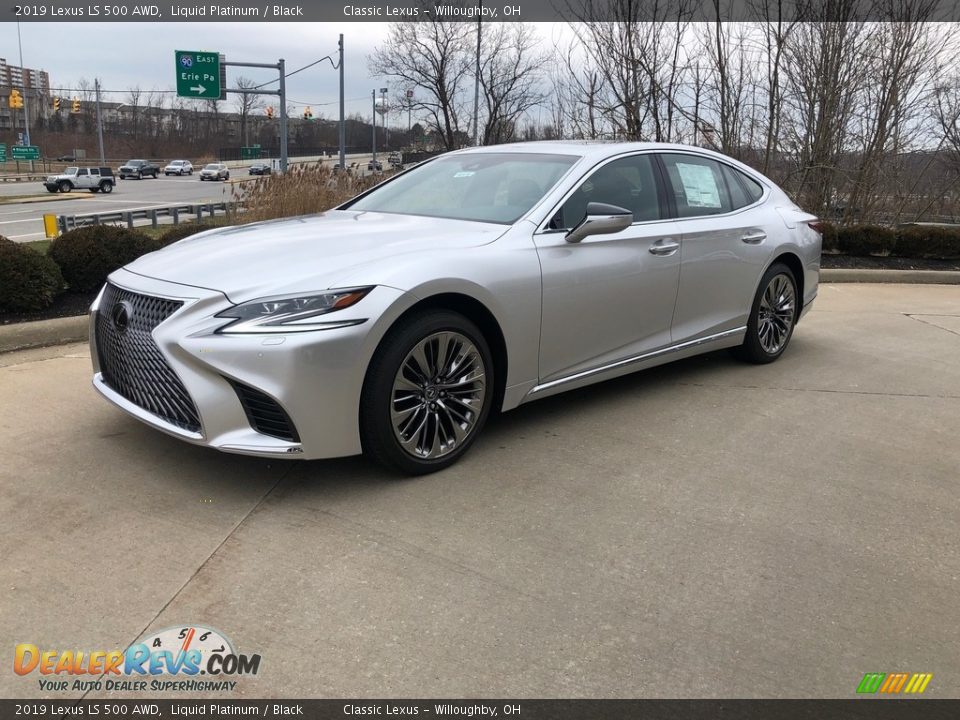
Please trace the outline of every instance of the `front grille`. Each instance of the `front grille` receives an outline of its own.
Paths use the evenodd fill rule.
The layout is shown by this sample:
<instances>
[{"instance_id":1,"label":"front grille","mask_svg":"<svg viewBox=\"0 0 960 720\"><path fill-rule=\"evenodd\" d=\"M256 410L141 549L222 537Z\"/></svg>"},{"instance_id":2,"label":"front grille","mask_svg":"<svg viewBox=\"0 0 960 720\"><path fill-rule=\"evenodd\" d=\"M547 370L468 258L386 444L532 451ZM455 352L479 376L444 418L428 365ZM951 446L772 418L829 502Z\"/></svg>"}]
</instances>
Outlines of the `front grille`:
<instances>
[{"instance_id":1,"label":"front grille","mask_svg":"<svg viewBox=\"0 0 960 720\"><path fill-rule=\"evenodd\" d=\"M96 316L95 331L99 363L103 381L111 388L126 399L177 427L194 432L200 432L199 414L183 383L166 361L153 339L151 331L183 305L181 301L138 294L107 284ZM126 322L116 320L114 310L121 303L126 311Z\"/></svg>"},{"instance_id":2,"label":"front grille","mask_svg":"<svg viewBox=\"0 0 960 720\"><path fill-rule=\"evenodd\" d=\"M273 399L260 391L245 385L231 381L251 425L258 432L274 437L292 442L299 442L300 438L291 420L283 408Z\"/></svg>"}]
</instances>

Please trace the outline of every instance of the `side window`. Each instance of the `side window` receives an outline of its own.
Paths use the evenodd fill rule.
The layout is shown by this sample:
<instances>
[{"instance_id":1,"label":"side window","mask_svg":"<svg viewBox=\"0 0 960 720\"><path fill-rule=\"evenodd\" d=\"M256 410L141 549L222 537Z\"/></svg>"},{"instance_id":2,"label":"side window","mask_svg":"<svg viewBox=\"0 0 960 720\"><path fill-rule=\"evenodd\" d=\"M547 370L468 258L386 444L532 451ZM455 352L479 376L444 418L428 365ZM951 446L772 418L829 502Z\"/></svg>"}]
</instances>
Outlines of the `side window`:
<instances>
[{"instance_id":1,"label":"side window","mask_svg":"<svg viewBox=\"0 0 960 720\"><path fill-rule=\"evenodd\" d=\"M712 160L691 155L677 154L663 154L662 158L666 169L672 193L676 203L678 217L682 218L703 216L730 212L734 207L719 163Z\"/></svg>"},{"instance_id":2,"label":"side window","mask_svg":"<svg viewBox=\"0 0 960 720\"><path fill-rule=\"evenodd\" d=\"M88 170L86 169L80 169L77 174L79 176L87 176L88 174Z\"/></svg>"},{"instance_id":3,"label":"side window","mask_svg":"<svg viewBox=\"0 0 960 720\"><path fill-rule=\"evenodd\" d=\"M745 174L726 165L722 165L723 172L731 196L732 208L735 210L756 202L763 195L763 189L760 184Z\"/></svg>"},{"instance_id":4,"label":"side window","mask_svg":"<svg viewBox=\"0 0 960 720\"><path fill-rule=\"evenodd\" d=\"M90 169L90 175L92 176L94 175L99 176L100 172L98 168L94 168Z\"/></svg>"},{"instance_id":5,"label":"side window","mask_svg":"<svg viewBox=\"0 0 960 720\"><path fill-rule=\"evenodd\" d=\"M588 202L598 202L622 207L633 211L634 222L661 219L661 213L651 155L643 154L618 159L604 165L583 181L556 214L549 225L550 229L569 229L577 225L585 216Z\"/></svg>"}]
</instances>

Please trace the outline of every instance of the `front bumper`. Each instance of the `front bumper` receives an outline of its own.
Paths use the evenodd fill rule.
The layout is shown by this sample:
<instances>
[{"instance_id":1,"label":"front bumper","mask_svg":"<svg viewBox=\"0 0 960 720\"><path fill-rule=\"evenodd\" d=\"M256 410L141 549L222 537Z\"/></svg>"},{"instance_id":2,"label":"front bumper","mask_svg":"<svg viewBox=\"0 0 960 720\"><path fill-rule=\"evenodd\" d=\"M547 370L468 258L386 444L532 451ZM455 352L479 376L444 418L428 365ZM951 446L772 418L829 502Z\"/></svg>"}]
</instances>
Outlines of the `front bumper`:
<instances>
[{"instance_id":1,"label":"front bumper","mask_svg":"<svg viewBox=\"0 0 960 720\"><path fill-rule=\"evenodd\" d=\"M359 401L367 365L385 328L391 323L402 291L380 286L355 306L339 312L337 319L367 319L356 326L283 335L227 335L214 332L228 321L213 316L232 305L222 293L153 279L119 269L109 280L116 287L138 294L180 300L184 304L150 333L162 356L186 388L201 420L197 432L176 426L123 395L110 385L101 369L95 329L103 292L91 308L90 325L95 389L125 412L149 425L182 440L228 452L262 456L316 459L359 454ZM298 443L256 431L235 386L252 388L277 402L294 426Z\"/></svg>"}]
</instances>

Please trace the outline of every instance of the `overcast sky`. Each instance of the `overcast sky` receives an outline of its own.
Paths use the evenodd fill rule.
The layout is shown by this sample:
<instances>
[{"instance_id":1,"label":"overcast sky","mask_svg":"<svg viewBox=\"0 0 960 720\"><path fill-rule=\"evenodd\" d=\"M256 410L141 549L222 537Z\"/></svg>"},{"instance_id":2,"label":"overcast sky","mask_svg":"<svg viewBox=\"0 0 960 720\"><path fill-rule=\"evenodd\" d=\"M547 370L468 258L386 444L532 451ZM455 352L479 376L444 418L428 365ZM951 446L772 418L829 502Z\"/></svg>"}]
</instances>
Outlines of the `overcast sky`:
<instances>
[{"instance_id":1,"label":"overcast sky","mask_svg":"<svg viewBox=\"0 0 960 720\"><path fill-rule=\"evenodd\" d=\"M388 85L383 78L370 78L366 57L386 38L389 23L341 23L80 23L20 23L24 67L48 71L52 88L75 88L82 77L91 82L98 76L105 90L114 91L103 96L108 101L125 102L128 88L139 86L143 91L175 89L174 50L217 51L224 54L228 61L275 62L283 56L288 73L329 54L336 58L338 34L345 35L345 80L346 112L370 116L370 90ZM315 114L336 119L338 112L338 73L326 62L287 79L288 102L300 108L310 104ZM0 22L0 54L10 65L20 65L16 22ZM275 70L227 67L228 86L233 87L238 76L264 81L278 77ZM541 23L538 28L547 47L555 30L554 23ZM232 108L237 96L228 94L227 105Z\"/></svg>"},{"instance_id":2,"label":"overcast sky","mask_svg":"<svg viewBox=\"0 0 960 720\"><path fill-rule=\"evenodd\" d=\"M388 25L384 23L88 23L20 23L24 67L48 71L52 88L76 88L79 80L100 78L103 89L122 91L103 95L105 99L124 103L127 89L138 85L143 91L175 89L174 50L219 51L230 61L275 63L282 56L289 72L329 54L336 60L338 34L345 34L345 89L347 113L362 112L369 115L371 89L385 84L369 76L366 57L386 36ZM338 73L326 62L287 79L288 101L298 106L309 104L329 118L338 114ZM0 54L10 65L20 65L16 23L0 23ZM227 67L228 86L233 86L238 75L261 81L277 78L276 70ZM226 103L233 106L235 96L229 94Z\"/></svg>"}]
</instances>

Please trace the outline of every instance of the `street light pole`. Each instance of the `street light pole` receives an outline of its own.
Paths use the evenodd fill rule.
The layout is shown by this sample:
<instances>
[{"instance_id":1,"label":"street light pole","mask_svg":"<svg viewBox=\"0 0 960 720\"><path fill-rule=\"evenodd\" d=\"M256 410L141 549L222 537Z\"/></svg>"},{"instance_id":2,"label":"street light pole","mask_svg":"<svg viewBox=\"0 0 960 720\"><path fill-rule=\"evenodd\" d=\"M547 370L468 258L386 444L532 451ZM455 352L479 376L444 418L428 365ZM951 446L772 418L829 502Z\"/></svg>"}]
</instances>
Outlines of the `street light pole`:
<instances>
[{"instance_id":1,"label":"street light pole","mask_svg":"<svg viewBox=\"0 0 960 720\"><path fill-rule=\"evenodd\" d=\"M24 80L25 69L23 63L22 44L20 32L20 22L17 20L17 29L19 52L21 83L23 106L24 130L24 141L27 146L31 145L29 127L29 115L26 88L26 84Z\"/></svg>"},{"instance_id":2,"label":"street light pole","mask_svg":"<svg viewBox=\"0 0 960 720\"><path fill-rule=\"evenodd\" d=\"M340 99L339 134L339 164L341 172L345 170L345 112L344 89L344 37L342 33L339 36L339 85Z\"/></svg>"},{"instance_id":3,"label":"street light pole","mask_svg":"<svg viewBox=\"0 0 960 720\"><path fill-rule=\"evenodd\" d=\"M385 139L384 152L388 151L389 147L389 130L386 119L387 111L387 103L386 96L389 88L381 88L380 91L382 97L381 100L382 109L383 127L385 131Z\"/></svg>"},{"instance_id":4,"label":"street light pole","mask_svg":"<svg viewBox=\"0 0 960 720\"><path fill-rule=\"evenodd\" d=\"M376 90L372 90L372 161L375 168L376 165Z\"/></svg>"},{"instance_id":5,"label":"street light pole","mask_svg":"<svg viewBox=\"0 0 960 720\"><path fill-rule=\"evenodd\" d=\"M474 134L474 145L477 146L481 145L478 123L479 117L479 92L481 65L481 49L482 13L478 15L477 32L476 60L475 73L475 86L473 116ZM482 9L482 0L478 3Z\"/></svg>"},{"instance_id":6,"label":"street light pole","mask_svg":"<svg viewBox=\"0 0 960 720\"><path fill-rule=\"evenodd\" d=\"M95 97L97 121L98 140L99 146L100 162L101 166L105 164L105 157L103 137L103 123L100 98L100 86L99 79L95 77Z\"/></svg>"}]
</instances>

